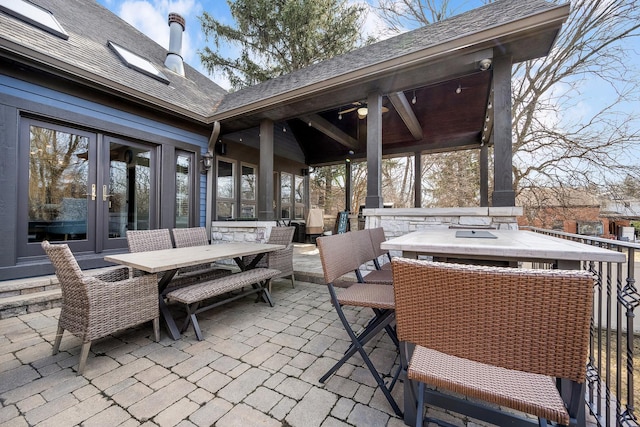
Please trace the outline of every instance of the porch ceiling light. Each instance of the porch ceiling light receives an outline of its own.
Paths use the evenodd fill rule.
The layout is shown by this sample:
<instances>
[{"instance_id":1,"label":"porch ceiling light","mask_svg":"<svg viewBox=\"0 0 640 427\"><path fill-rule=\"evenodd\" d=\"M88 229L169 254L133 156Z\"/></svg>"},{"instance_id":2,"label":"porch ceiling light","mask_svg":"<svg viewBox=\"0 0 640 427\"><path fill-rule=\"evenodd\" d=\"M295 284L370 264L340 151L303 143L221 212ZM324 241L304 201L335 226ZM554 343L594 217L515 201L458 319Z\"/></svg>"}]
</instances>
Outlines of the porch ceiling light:
<instances>
[{"instance_id":1,"label":"porch ceiling light","mask_svg":"<svg viewBox=\"0 0 640 427\"><path fill-rule=\"evenodd\" d=\"M357 109L357 114L359 119L363 119L367 116L368 112L368 108L366 107L361 107Z\"/></svg>"}]
</instances>

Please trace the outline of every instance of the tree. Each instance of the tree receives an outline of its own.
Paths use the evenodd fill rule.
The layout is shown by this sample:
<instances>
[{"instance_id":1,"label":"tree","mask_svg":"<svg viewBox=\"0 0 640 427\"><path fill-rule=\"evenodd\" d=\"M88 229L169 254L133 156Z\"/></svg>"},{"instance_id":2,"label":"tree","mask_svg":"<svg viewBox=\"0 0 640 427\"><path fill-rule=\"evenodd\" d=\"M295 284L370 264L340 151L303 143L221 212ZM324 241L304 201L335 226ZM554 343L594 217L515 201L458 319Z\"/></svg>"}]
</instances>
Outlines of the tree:
<instances>
[{"instance_id":1,"label":"tree","mask_svg":"<svg viewBox=\"0 0 640 427\"><path fill-rule=\"evenodd\" d=\"M238 89L271 79L349 51L363 42L360 36L360 28L365 15L365 8L357 5L349 5L347 0L227 0L236 26L226 25L205 12L199 17L205 37L213 41L215 49L205 47L199 54L202 63L210 74L218 72L228 79L233 89ZM236 57L226 57L217 52L223 44L239 48L240 54Z\"/></svg>"},{"instance_id":2,"label":"tree","mask_svg":"<svg viewBox=\"0 0 640 427\"><path fill-rule=\"evenodd\" d=\"M630 177L637 182L640 176L637 154L640 141L640 123L632 105L639 101L637 86L639 79L637 68L630 59L639 57L630 42L639 35L640 21L640 4L627 0L572 0L571 15L565 24L550 54L546 57L517 64L513 68L512 86L514 135L513 144L513 159L514 189L517 194L523 189L540 186L577 187L605 187ZM447 17L451 12L448 0L379 0L378 13L389 25L398 29L425 25ZM596 110L590 110L583 105L592 92L599 92L589 101L590 107L601 105ZM476 0L477 6L490 1Z\"/></svg>"}]
</instances>

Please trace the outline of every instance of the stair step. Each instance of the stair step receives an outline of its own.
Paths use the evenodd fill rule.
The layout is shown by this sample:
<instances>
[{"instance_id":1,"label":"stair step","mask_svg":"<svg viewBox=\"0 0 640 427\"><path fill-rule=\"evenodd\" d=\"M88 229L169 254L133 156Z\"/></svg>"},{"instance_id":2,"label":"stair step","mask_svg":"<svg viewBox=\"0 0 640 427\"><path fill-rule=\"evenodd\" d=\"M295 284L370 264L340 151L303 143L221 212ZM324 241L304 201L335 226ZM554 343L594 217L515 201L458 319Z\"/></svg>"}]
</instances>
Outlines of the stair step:
<instances>
[{"instance_id":1,"label":"stair step","mask_svg":"<svg viewBox=\"0 0 640 427\"><path fill-rule=\"evenodd\" d=\"M29 313L32 313L53 308L60 307L62 300L62 294L59 288L50 290L0 298L0 319L3 319Z\"/></svg>"},{"instance_id":2,"label":"stair step","mask_svg":"<svg viewBox=\"0 0 640 427\"><path fill-rule=\"evenodd\" d=\"M59 289L59 285L55 276L44 276L34 278L20 279L4 281L0 282L0 300L4 299L4 298L52 290Z\"/></svg>"}]
</instances>

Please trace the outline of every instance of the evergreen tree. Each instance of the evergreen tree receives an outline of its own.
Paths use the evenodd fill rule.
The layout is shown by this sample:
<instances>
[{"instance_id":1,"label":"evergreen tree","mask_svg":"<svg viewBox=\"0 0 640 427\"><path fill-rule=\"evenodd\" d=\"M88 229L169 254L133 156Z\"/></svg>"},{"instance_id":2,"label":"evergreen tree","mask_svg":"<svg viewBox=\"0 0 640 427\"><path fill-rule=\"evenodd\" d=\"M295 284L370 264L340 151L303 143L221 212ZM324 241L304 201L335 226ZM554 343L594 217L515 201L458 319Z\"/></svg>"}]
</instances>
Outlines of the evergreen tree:
<instances>
[{"instance_id":1,"label":"evergreen tree","mask_svg":"<svg viewBox=\"0 0 640 427\"><path fill-rule=\"evenodd\" d=\"M238 89L256 84L347 52L364 42L359 32L367 11L361 6L351 5L345 0L227 0L236 26L227 25L213 18L209 13L205 12L199 17L207 40L212 40L215 48L205 47L199 54L202 63L211 74L219 73L228 79L233 89ZM240 48L238 57L226 57L217 52L224 45Z\"/></svg>"}]
</instances>

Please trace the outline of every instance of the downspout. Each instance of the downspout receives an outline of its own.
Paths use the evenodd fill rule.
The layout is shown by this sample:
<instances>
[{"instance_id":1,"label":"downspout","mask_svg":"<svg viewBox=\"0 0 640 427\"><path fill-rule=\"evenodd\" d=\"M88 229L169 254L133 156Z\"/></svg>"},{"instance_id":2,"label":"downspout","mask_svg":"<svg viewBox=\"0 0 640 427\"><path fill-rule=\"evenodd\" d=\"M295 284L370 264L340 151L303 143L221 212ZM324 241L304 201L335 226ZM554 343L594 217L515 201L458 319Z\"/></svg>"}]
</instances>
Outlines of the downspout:
<instances>
[{"instance_id":1,"label":"downspout","mask_svg":"<svg viewBox=\"0 0 640 427\"><path fill-rule=\"evenodd\" d=\"M214 203L213 191L214 179L214 172L215 168L213 165L207 172L207 179L205 199L206 209L205 217L207 236L211 241L211 227ZM215 145L220 133L220 123L216 120L213 124L213 130L208 142L208 147L207 151L209 155L213 155Z\"/></svg>"}]
</instances>

